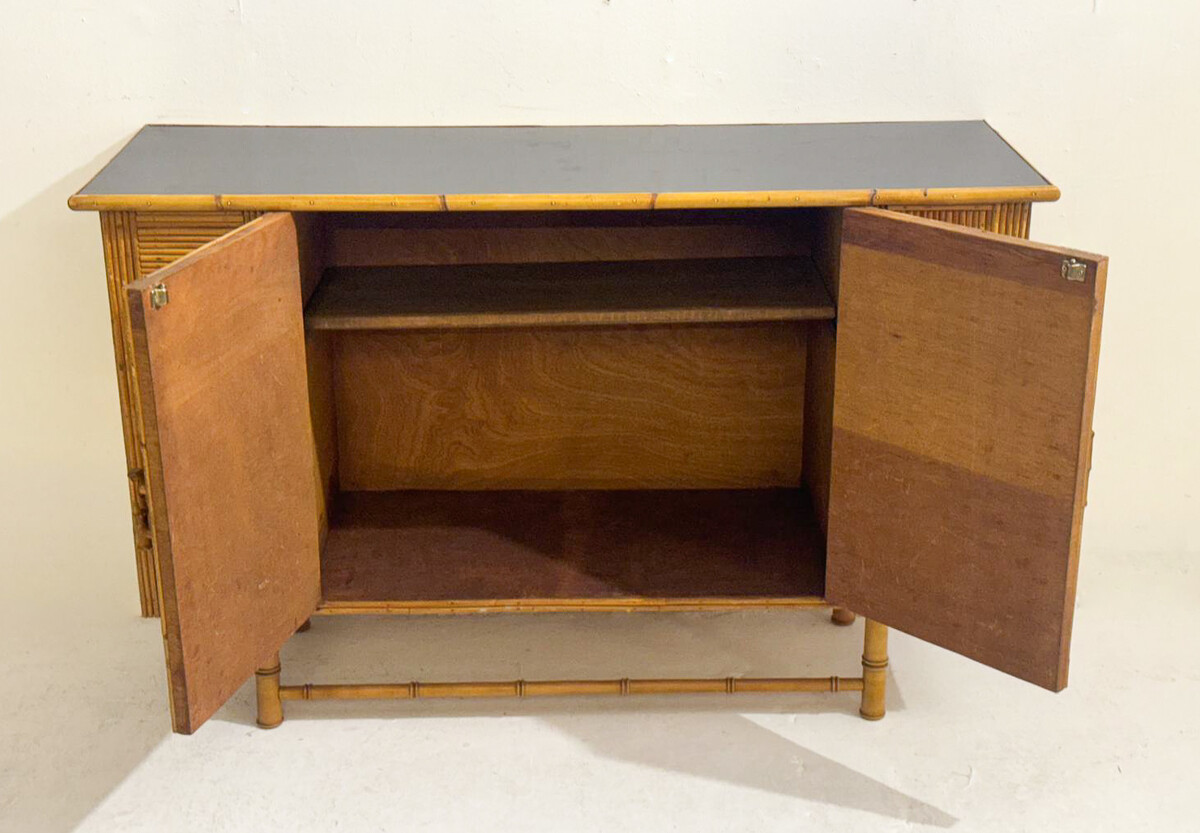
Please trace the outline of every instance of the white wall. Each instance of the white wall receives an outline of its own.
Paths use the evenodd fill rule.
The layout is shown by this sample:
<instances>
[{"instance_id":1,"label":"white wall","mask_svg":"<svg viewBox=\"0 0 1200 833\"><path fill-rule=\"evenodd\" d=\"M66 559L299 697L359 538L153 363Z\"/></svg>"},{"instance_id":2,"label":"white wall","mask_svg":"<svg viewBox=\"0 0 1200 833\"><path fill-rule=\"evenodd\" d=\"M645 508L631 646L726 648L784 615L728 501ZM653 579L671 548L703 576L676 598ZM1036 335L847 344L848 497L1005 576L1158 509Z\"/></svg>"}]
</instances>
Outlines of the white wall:
<instances>
[{"instance_id":1,"label":"white wall","mask_svg":"<svg viewBox=\"0 0 1200 833\"><path fill-rule=\"evenodd\" d=\"M731 122L987 118L1064 192L1060 203L1034 209L1034 238L1111 254L1096 425L1098 435L1085 542L1085 567L1117 552L1200 551L1200 445L1192 439L1200 396L1196 318L1200 292L1191 246L1196 208L1200 7L1190 2L1111 0L787 2L622 0L328 3L215 0L187 3L78 0L72 3L5 3L0 30L0 437L0 559L13 597L77 604L83 591L136 606L120 425L97 219L67 211L64 201L144 122L427 124ZM81 558L112 563L104 579L80 571Z\"/></svg>"}]
</instances>

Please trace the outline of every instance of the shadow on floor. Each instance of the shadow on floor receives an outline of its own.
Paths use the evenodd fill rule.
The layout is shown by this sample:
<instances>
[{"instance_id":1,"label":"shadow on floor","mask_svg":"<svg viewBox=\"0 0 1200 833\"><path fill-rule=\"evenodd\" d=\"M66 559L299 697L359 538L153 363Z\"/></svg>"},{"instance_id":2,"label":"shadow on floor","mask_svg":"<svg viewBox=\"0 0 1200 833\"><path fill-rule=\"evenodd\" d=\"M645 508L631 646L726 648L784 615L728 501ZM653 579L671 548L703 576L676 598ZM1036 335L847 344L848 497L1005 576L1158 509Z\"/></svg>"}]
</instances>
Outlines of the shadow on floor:
<instances>
[{"instance_id":1,"label":"shadow on floor","mask_svg":"<svg viewBox=\"0 0 1200 833\"><path fill-rule=\"evenodd\" d=\"M31 655L4 662L5 673L13 678L0 689L6 717L0 730L0 759L11 762L0 767L0 829L54 833L72 830L137 768L170 733L158 628L130 617L125 624L102 627L92 634L42 633L28 640ZM19 685L23 691L6 691Z\"/></svg>"},{"instance_id":2,"label":"shadow on floor","mask_svg":"<svg viewBox=\"0 0 1200 833\"><path fill-rule=\"evenodd\" d=\"M363 682L425 680L572 678L823 675L835 672L854 677L862 639L861 625L839 629L827 623L827 610L717 614L570 614L551 617L493 616L483 620L456 617L391 619L317 617L311 631L293 638L283 653L283 682ZM744 714L839 715L859 726L857 692L810 695L691 695L457 700L288 702L287 720L534 716L602 758L872 813L883 817L941 827L954 826L955 817L779 735ZM254 721L253 689L247 685L217 718L252 725ZM903 710L894 680L889 678L889 711Z\"/></svg>"},{"instance_id":3,"label":"shadow on floor","mask_svg":"<svg viewBox=\"0 0 1200 833\"><path fill-rule=\"evenodd\" d=\"M583 742L593 753L609 759L688 774L693 777L760 790L766 792L868 812L879 816L939 827L952 827L958 820L938 808L914 798L790 740L740 714L723 712L629 716L617 726L609 715L562 715L548 720L555 728Z\"/></svg>"}]
</instances>

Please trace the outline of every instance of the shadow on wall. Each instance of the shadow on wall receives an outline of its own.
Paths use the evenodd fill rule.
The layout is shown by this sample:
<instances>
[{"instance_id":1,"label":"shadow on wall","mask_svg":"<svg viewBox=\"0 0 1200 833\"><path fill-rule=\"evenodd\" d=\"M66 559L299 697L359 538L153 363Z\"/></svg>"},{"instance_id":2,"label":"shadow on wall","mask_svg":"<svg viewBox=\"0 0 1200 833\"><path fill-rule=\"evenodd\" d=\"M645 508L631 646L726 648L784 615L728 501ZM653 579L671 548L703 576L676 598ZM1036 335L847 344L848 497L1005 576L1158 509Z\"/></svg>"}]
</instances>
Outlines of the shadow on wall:
<instances>
[{"instance_id":1,"label":"shadow on wall","mask_svg":"<svg viewBox=\"0 0 1200 833\"><path fill-rule=\"evenodd\" d=\"M74 215L65 202L116 149L116 144L0 218L0 249L5 259L5 301L0 312L0 528L0 715L0 830L69 831L129 775L169 733L161 643L157 626L139 619L117 394L98 222L94 214Z\"/></svg>"},{"instance_id":2,"label":"shadow on wall","mask_svg":"<svg viewBox=\"0 0 1200 833\"><path fill-rule=\"evenodd\" d=\"M59 477L79 477L72 469L105 454L105 459L117 459L115 490L125 490L120 434L102 434L96 427L97 418L120 418L111 345L111 331L99 225L96 212L78 213L67 208L67 199L120 147L120 142L49 186L20 206L0 216L0 252L4 253L5 301L0 307L0 367L4 390L0 400L0 427L5 438L0 453L7 465L53 468ZM14 518L40 519L36 513L14 511ZM13 483L0 479L0 488L11 488ZM102 436L111 439L106 444L93 441Z\"/></svg>"}]
</instances>

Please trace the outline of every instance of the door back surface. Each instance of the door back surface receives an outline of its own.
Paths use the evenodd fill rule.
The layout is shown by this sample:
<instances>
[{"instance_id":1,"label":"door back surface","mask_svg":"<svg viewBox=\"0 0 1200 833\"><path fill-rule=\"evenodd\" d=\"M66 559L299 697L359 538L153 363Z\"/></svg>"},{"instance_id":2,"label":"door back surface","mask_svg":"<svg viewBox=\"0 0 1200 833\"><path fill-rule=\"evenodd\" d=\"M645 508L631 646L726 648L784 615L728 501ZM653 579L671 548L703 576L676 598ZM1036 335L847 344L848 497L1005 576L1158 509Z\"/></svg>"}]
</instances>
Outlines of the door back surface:
<instances>
[{"instance_id":1,"label":"door back surface","mask_svg":"<svg viewBox=\"0 0 1200 833\"><path fill-rule=\"evenodd\" d=\"M832 602L1036 684L1058 691L1066 683L1082 514L1085 499L1106 258L877 210L846 209L842 230L826 595Z\"/></svg>"},{"instance_id":2,"label":"door back surface","mask_svg":"<svg viewBox=\"0 0 1200 833\"><path fill-rule=\"evenodd\" d=\"M271 214L255 220L128 287L138 386L145 429L148 494L156 520L154 539L161 584L161 610L174 730L190 733L215 712L257 668L264 665L319 603L319 540L312 429L309 414L296 229L290 214Z\"/></svg>"}]
</instances>

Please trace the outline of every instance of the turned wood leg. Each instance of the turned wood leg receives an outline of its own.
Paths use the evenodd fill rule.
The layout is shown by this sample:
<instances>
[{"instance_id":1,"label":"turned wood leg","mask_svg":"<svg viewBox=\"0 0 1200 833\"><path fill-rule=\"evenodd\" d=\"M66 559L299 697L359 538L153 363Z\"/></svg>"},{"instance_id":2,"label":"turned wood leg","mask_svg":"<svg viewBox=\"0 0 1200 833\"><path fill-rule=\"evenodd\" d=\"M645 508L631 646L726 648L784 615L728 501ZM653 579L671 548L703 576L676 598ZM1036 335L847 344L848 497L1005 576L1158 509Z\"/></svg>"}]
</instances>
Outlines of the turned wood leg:
<instances>
[{"instance_id":1,"label":"turned wood leg","mask_svg":"<svg viewBox=\"0 0 1200 833\"><path fill-rule=\"evenodd\" d=\"M311 627L311 619L307 619L297 628L296 633L307 632Z\"/></svg>"},{"instance_id":2,"label":"turned wood leg","mask_svg":"<svg viewBox=\"0 0 1200 833\"><path fill-rule=\"evenodd\" d=\"M846 626L853 624L856 619L856 614L846 608L834 607L831 614L831 620L835 625Z\"/></svg>"},{"instance_id":3,"label":"turned wood leg","mask_svg":"<svg viewBox=\"0 0 1200 833\"><path fill-rule=\"evenodd\" d=\"M888 661L887 650L888 627L866 618L864 634L864 650L862 658L863 678L860 713L863 718L870 720L879 720L885 715L886 681Z\"/></svg>"},{"instance_id":4,"label":"turned wood leg","mask_svg":"<svg viewBox=\"0 0 1200 833\"><path fill-rule=\"evenodd\" d=\"M276 652L273 656L270 666L256 669L257 723L262 728L275 728L283 722L283 710L280 692L280 665L279 656Z\"/></svg>"}]
</instances>

